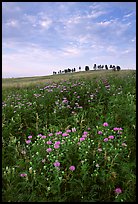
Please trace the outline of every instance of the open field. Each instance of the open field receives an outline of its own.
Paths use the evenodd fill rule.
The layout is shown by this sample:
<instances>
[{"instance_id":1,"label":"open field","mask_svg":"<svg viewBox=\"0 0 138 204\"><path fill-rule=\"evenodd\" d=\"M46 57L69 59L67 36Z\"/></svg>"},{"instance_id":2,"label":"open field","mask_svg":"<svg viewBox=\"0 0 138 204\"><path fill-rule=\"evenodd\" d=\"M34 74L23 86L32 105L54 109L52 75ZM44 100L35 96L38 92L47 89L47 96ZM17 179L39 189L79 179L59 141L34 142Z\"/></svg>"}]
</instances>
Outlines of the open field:
<instances>
[{"instance_id":1,"label":"open field","mask_svg":"<svg viewBox=\"0 0 138 204\"><path fill-rule=\"evenodd\" d=\"M2 201L5 202L136 202L136 71L128 70L114 71L108 71L92 71L48 76L2 79Z\"/></svg>"}]
</instances>

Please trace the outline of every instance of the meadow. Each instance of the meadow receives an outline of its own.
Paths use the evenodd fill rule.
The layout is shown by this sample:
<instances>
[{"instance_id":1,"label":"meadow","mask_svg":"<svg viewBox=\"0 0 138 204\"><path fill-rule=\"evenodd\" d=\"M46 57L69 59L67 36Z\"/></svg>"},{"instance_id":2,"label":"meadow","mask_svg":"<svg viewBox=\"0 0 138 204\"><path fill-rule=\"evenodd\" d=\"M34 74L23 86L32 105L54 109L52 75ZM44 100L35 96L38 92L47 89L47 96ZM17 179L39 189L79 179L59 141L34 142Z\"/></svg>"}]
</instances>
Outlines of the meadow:
<instances>
[{"instance_id":1,"label":"meadow","mask_svg":"<svg viewBox=\"0 0 138 204\"><path fill-rule=\"evenodd\" d=\"M92 71L49 76L6 79L2 79L2 201L5 202L136 202L136 70L122 71L118 72L108 71Z\"/></svg>"}]
</instances>

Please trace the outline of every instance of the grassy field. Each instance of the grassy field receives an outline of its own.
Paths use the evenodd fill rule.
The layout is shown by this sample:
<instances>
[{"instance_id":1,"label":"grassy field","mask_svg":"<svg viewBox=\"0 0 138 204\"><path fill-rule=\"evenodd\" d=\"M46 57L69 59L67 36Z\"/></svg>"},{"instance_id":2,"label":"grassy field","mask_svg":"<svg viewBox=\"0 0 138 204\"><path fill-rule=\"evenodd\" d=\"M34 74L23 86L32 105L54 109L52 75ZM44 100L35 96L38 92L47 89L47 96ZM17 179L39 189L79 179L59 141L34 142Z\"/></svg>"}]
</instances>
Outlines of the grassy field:
<instances>
[{"instance_id":1,"label":"grassy field","mask_svg":"<svg viewBox=\"0 0 138 204\"><path fill-rule=\"evenodd\" d=\"M136 202L136 71L128 70L114 71L108 71L92 71L48 76L2 79L2 187L2 201L5 202L129 202Z\"/></svg>"}]
</instances>

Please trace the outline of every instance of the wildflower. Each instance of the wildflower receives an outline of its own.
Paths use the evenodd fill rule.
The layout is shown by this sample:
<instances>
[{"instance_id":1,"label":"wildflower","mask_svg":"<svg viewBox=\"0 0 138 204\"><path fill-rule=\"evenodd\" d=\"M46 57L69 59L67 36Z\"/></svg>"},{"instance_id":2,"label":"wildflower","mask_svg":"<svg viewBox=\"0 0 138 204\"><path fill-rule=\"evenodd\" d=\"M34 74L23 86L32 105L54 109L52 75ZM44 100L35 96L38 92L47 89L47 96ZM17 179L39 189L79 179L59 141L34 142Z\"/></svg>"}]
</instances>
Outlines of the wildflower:
<instances>
[{"instance_id":1,"label":"wildflower","mask_svg":"<svg viewBox=\"0 0 138 204\"><path fill-rule=\"evenodd\" d=\"M88 136L86 135L82 135L83 138L86 138Z\"/></svg>"},{"instance_id":2,"label":"wildflower","mask_svg":"<svg viewBox=\"0 0 138 204\"><path fill-rule=\"evenodd\" d=\"M60 143L60 141L56 141L55 144L55 145L59 145Z\"/></svg>"},{"instance_id":3,"label":"wildflower","mask_svg":"<svg viewBox=\"0 0 138 204\"><path fill-rule=\"evenodd\" d=\"M72 171L76 170L75 169L75 166L71 166L68 168Z\"/></svg>"},{"instance_id":4,"label":"wildflower","mask_svg":"<svg viewBox=\"0 0 138 204\"><path fill-rule=\"evenodd\" d=\"M79 142L76 144L80 145L82 143Z\"/></svg>"},{"instance_id":5,"label":"wildflower","mask_svg":"<svg viewBox=\"0 0 138 204\"><path fill-rule=\"evenodd\" d=\"M108 140L108 138L104 138L104 142L107 142Z\"/></svg>"},{"instance_id":6,"label":"wildflower","mask_svg":"<svg viewBox=\"0 0 138 204\"><path fill-rule=\"evenodd\" d=\"M60 146L57 144L55 144L54 147L56 149L58 149Z\"/></svg>"},{"instance_id":7,"label":"wildflower","mask_svg":"<svg viewBox=\"0 0 138 204\"><path fill-rule=\"evenodd\" d=\"M68 136L68 134L67 133L63 133L62 136Z\"/></svg>"},{"instance_id":8,"label":"wildflower","mask_svg":"<svg viewBox=\"0 0 138 204\"><path fill-rule=\"evenodd\" d=\"M85 131L84 130L83 134L86 135L89 133Z\"/></svg>"},{"instance_id":9,"label":"wildflower","mask_svg":"<svg viewBox=\"0 0 138 204\"><path fill-rule=\"evenodd\" d=\"M103 131L98 131L98 135L99 133L101 136L102 132Z\"/></svg>"},{"instance_id":10,"label":"wildflower","mask_svg":"<svg viewBox=\"0 0 138 204\"><path fill-rule=\"evenodd\" d=\"M50 148L49 148L45 151L50 152L53 150Z\"/></svg>"},{"instance_id":11,"label":"wildflower","mask_svg":"<svg viewBox=\"0 0 138 204\"><path fill-rule=\"evenodd\" d=\"M60 162L56 161L55 163L54 161L54 166L57 167L58 167L60 166Z\"/></svg>"},{"instance_id":12,"label":"wildflower","mask_svg":"<svg viewBox=\"0 0 138 204\"><path fill-rule=\"evenodd\" d=\"M126 147L128 145L125 143L121 143L123 144L121 145Z\"/></svg>"},{"instance_id":13,"label":"wildflower","mask_svg":"<svg viewBox=\"0 0 138 204\"><path fill-rule=\"evenodd\" d=\"M114 139L114 136L110 135L108 138L110 139Z\"/></svg>"},{"instance_id":14,"label":"wildflower","mask_svg":"<svg viewBox=\"0 0 138 204\"><path fill-rule=\"evenodd\" d=\"M84 141L86 139L83 137L79 139L81 140L79 141Z\"/></svg>"},{"instance_id":15,"label":"wildflower","mask_svg":"<svg viewBox=\"0 0 138 204\"><path fill-rule=\"evenodd\" d=\"M88 127L87 129L89 130L92 129Z\"/></svg>"},{"instance_id":16,"label":"wildflower","mask_svg":"<svg viewBox=\"0 0 138 204\"><path fill-rule=\"evenodd\" d=\"M103 150L100 148L98 148L98 151L101 152Z\"/></svg>"},{"instance_id":17,"label":"wildflower","mask_svg":"<svg viewBox=\"0 0 138 204\"><path fill-rule=\"evenodd\" d=\"M31 141L32 140L26 140L26 144L29 144Z\"/></svg>"},{"instance_id":18,"label":"wildflower","mask_svg":"<svg viewBox=\"0 0 138 204\"><path fill-rule=\"evenodd\" d=\"M42 163L43 163L47 160L44 159L42 159Z\"/></svg>"},{"instance_id":19,"label":"wildflower","mask_svg":"<svg viewBox=\"0 0 138 204\"><path fill-rule=\"evenodd\" d=\"M32 138L31 134L29 137L28 135L28 139L31 139Z\"/></svg>"},{"instance_id":20,"label":"wildflower","mask_svg":"<svg viewBox=\"0 0 138 204\"><path fill-rule=\"evenodd\" d=\"M42 139L45 139L47 137L45 136L41 136Z\"/></svg>"},{"instance_id":21,"label":"wildflower","mask_svg":"<svg viewBox=\"0 0 138 204\"><path fill-rule=\"evenodd\" d=\"M53 133L50 133L47 135L52 136L53 136Z\"/></svg>"},{"instance_id":22,"label":"wildflower","mask_svg":"<svg viewBox=\"0 0 138 204\"><path fill-rule=\"evenodd\" d=\"M28 175L25 173L19 175L22 177L26 177Z\"/></svg>"},{"instance_id":23,"label":"wildflower","mask_svg":"<svg viewBox=\"0 0 138 204\"><path fill-rule=\"evenodd\" d=\"M118 131L118 134L122 134L123 133Z\"/></svg>"},{"instance_id":24,"label":"wildflower","mask_svg":"<svg viewBox=\"0 0 138 204\"><path fill-rule=\"evenodd\" d=\"M114 131L118 131L118 128L116 127L113 128Z\"/></svg>"},{"instance_id":25,"label":"wildflower","mask_svg":"<svg viewBox=\"0 0 138 204\"><path fill-rule=\"evenodd\" d=\"M118 194L122 193L122 190L120 188L116 188L115 191L116 194Z\"/></svg>"},{"instance_id":26,"label":"wildflower","mask_svg":"<svg viewBox=\"0 0 138 204\"><path fill-rule=\"evenodd\" d=\"M108 124L106 121L104 124L103 122L103 125L104 127L109 125Z\"/></svg>"},{"instance_id":27,"label":"wildflower","mask_svg":"<svg viewBox=\"0 0 138 204\"><path fill-rule=\"evenodd\" d=\"M72 131L69 129L65 131L67 132L67 133Z\"/></svg>"},{"instance_id":28,"label":"wildflower","mask_svg":"<svg viewBox=\"0 0 138 204\"><path fill-rule=\"evenodd\" d=\"M96 164L96 167L99 168L100 167L99 164Z\"/></svg>"},{"instance_id":29,"label":"wildflower","mask_svg":"<svg viewBox=\"0 0 138 204\"><path fill-rule=\"evenodd\" d=\"M63 133L60 131L55 133L57 134L55 135L59 135Z\"/></svg>"},{"instance_id":30,"label":"wildflower","mask_svg":"<svg viewBox=\"0 0 138 204\"><path fill-rule=\"evenodd\" d=\"M76 128L74 128L76 127L72 128L72 132L76 132Z\"/></svg>"},{"instance_id":31,"label":"wildflower","mask_svg":"<svg viewBox=\"0 0 138 204\"><path fill-rule=\"evenodd\" d=\"M53 143L51 141L47 141L48 146L49 145Z\"/></svg>"}]
</instances>

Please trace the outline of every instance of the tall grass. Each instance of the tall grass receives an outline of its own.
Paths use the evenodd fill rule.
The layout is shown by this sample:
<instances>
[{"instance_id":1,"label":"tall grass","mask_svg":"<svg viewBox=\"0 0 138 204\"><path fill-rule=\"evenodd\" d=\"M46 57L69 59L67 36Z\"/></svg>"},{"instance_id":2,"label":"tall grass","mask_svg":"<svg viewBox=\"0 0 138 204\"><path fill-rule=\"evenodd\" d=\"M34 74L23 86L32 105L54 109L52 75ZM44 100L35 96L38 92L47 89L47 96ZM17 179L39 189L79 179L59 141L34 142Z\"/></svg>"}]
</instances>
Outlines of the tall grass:
<instances>
[{"instance_id":1,"label":"tall grass","mask_svg":"<svg viewBox=\"0 0 138 204\"><path fill-rule=\"evenodd\" d=\"M9 86L3 84L2 101L2 180L3 184L2 193L2 198L4 202L30 202L28 201L37 202L87 202L113 202L117 201L124 202L128 201L132 202L136 201L136 131L136 90L135 71L123 72L114 72L99 73L99 75L93 74L81 75L75 77L71 79L69 74L66 79L53 80L51 77L51 82L31 83L26 86L20 82L20 85L15 84L10 81Z\"/></svg>"}]
</instances>

